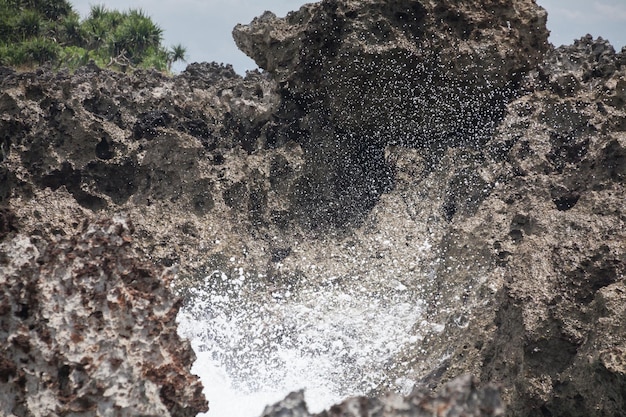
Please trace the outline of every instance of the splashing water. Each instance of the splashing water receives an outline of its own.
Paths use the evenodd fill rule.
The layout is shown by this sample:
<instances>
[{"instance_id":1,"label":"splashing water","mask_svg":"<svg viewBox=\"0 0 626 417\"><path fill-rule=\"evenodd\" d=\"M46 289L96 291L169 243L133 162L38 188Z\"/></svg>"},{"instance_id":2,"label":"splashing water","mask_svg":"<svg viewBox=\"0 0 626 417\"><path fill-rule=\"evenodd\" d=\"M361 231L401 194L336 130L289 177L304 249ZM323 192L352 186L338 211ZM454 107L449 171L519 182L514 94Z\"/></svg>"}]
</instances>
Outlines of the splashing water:
<instances>
[{"instance_id":1,"label":"splashing water","mask_svg":"<svg viewBox=\"0 0 626 417\"><path fill-rule=\"evenodd\" d=\"M261 277L252 276L237 268L230 276L220 271L215 271L204 279L204 285L191 290L191 302L179 315L179 333L190 339L198 358L192 371L201 376L210 405L208 416L253 417L260 415L265 406L279 401L292 391L303 389L311 412L318 412L350 395L366 394L384 384L388 388L404 393L411 389L411 381L398 376L393 359L405 345L417 343L419 336L411 333L421 316L422 306L418 297L398 280L372 280L367 277L331 277L309 285L300 283L271 288Z\"/></svg>"}]
</instances>

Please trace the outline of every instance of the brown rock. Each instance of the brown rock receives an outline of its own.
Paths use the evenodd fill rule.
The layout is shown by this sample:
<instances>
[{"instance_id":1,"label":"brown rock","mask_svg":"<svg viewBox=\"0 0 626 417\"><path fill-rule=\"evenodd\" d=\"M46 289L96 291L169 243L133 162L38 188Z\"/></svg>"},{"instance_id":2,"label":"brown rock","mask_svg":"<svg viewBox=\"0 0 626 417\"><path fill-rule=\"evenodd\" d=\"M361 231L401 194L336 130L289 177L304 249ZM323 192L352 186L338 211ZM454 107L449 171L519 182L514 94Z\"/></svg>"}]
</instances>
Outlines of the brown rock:
<instances>
[{"instance_id":1,"label":"brown rock","mask_svg":"<svg viewBox=\"0 0 626 417\"><path fill-rule=\"evenodd\" d=\"M193 416L208 409L199 379L188 372L194 356L189 344L178 339L175 318L181 302L173 297L168 289L169 275L138 259L130 244L131 227L127 220L118 218L84 225L82 232L72 237L49 243L19 234L0 244L0 298L3 304L0 319L0 410L3 415L64 415L68 413L83 413L94 416L108 415L123 416Z\"/></svg>"}]
</instances>

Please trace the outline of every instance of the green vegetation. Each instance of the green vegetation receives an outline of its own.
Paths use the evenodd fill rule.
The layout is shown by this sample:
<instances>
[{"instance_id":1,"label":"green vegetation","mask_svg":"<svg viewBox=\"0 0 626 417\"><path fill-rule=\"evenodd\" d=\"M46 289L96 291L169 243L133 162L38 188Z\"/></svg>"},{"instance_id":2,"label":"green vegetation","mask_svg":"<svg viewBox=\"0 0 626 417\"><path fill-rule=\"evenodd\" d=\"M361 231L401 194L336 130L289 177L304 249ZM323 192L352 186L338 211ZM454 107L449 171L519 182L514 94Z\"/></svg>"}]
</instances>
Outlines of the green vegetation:
<instances>
[{"instance_id":1,"label":"green vegetation","mask_svg":"<svg viewBox=\"0 0 626 417\"><path fill-rule=\"evenodd\" d=\"M38 65L49 64L57 68L65 67L74 69L92 60L99 66L125 71L129 69L144 68L155 68L162 71L169 71L173 62L185 60L186 50L181 44L168 49L161 45L163 30L157 25L141 10L131 10L124 12L109 10L100 5L92 6L88 17L82 21L67 0L0 0L0 64L15 67L29 68Z\"/></svg>"}]
</instances>

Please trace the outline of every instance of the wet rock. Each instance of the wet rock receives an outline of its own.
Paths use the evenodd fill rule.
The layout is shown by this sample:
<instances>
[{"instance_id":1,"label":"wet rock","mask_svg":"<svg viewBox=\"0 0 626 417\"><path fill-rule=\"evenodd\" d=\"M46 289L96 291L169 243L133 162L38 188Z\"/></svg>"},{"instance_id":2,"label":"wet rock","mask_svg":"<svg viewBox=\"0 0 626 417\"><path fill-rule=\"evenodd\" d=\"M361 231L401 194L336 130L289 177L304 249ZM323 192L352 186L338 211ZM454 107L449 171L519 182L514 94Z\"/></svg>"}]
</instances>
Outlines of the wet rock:
<instances>
[{"instance_id":1,"label":"wet rock","mask_svg":"<svg viewBox=\"0 0 626 417\"><path fill-rule=\"evenodd\" d=\"M238 25L232 32L237 45L278 80L283 101L278 112L279 118L300 121L289 127L291 137L302 146L307 164L300 193L293 195L294 204L307 212L309 223L317 225L330 222L341 225L360 219L375 205L381 193L393 188L393 174L383 155L388 144L428 149L433 158L440 157L447 146L480 146L503 115L507 101L515 95L523 75L540 61L547 47L546 12L529 1L518 1L513 8L507 2L493 1L478 5L468 2L374 1L325 1L306 5L282 19L268 12L246 25Z\"/></svg>"},{"instance_id":2,"label":"wet rock","mask_svg":"<svg viewBox=\"0 0 626 417\"><path fill-rule=\"evenodd\" d=\"M501 383L510 415L616 415L623 412L623 397L610 388L597 383L611 378L613 386L624 386L620 374L609 376L600 358L612 356L610 346L622 346L624 337L620 315L598 310L604 293L612 293L622 286L626 266L621 243L626 237L621 231L625 218L620 202L625 194L623 181L616 163L607 163L609 149L613 160L622 160L624 136L619 127L624 108L609 99L625 69L616 64L618 57L604 40L585 37L573 45L559 48L548 54L536 73L529 77L533 91L521 96L509 105L507 114L486 147L503 149L480 163L497 177L492 189L480 200L477 211L455 216L442 248L445 261L438 276L445 283L439 286L433 299L462 299L466 306L475 303L469 322L456 337L456 312L448 318L450 326L428 343L434 346L445 342L450 353L450 340L459 338L440 380L454 377L459 371L480 368L481 380ZM564 79L575 80L580 87L568 91L553 84ZM607 323L604 340L596 339L598 322ZM434 349L432 359L439 357L445 350ZM467 343L466 332L474 335L474 343ZM593 70L599 64L611 70Z\"/></svg>"},{"instance_id":3,"label":"wet rock","mask_svg":"<svg viewBox=\"0 0 626 417\"><path fill-rule=\"evenodd\" d=\"M271 250L271 262L280 262L286 258L291 254L291 248L275 248Z\"/></svg>"},{"instance_id":4,"label":"wet rock","mask_svg":"<svg viewBox=\"0 0 626 417\"><path fill-rule=\"evenodd\" d=\"M302 391L289 394L284 400L264 410L262 417L371 417L375 416L388 417L400 416L423 417L437 415L445 415L451 417L469 417L504 416L504 410L498 389L492 386L478 388L478 381L470 376L462 376L450 382L437 394L424 390L416 390L408 396L404 397L393 394L378 398L356 397L348 399L319 414L312 414L308 412Z\"/></svg>"},{"instance_id":5,"label":"wet rock","mask_svg":"<svg viewBox=\"0 0 626 417\"><path fill-rule=\"evenodd\" d=\"M312 415L308 411L304 398L304 394L303 390L298 392L290 393L285 399L271 406L266 407L261 417L273 417L277 416L292 417L308 417Z\"/></svg>"},{"instance_id":6,"label":"wet rock","mask_svg":"<svg viewBox=\"0 0 626 417\"><path fill-rule=\"evenodd\" d=\"M203 87L213 85L224 79L240 79L240 76L236 73L231 65L222 65L214 62L210 63L202 62L204 63L190 63L180 75L181 78L187 79L192 86Z\"/></svg>"},{"instance_id":7,"label":"wet rock","mask_svg":"<svg viewBox=\"0 0 626 417\"><path fill-rule=\"evenodd\" d=\"M6 77L15 73L15 70L11 68L3 66L0 66L0 78L2 78Z\"/></svg>"},{"instance_id":8,"label":"wet rock","mask_svg":"<svg viewBox=\"0 0 626 417\"><path fill-rule=\"evenodd\" d=\"M172 120L171 115L166 112L158 111L154 111L139 115L139 120L135 125L133 131L135 138L139 139L143 138L152 139L158 134L157 128L162 127L168 127Z\"/></svg>"}]
</instances>

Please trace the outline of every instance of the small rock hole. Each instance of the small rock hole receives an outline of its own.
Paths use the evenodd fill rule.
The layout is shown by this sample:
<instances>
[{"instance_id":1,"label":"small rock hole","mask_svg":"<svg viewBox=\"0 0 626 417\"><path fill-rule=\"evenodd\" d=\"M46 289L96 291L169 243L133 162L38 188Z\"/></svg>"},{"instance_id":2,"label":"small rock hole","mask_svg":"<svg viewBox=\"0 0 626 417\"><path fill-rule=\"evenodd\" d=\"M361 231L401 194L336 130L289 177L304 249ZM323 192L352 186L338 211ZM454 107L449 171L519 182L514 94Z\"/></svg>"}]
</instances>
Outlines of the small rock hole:
<instances>
[{"instance_id":1,"label":"small rock hole","mask_svg":"<svg viewBox=\"0 0 626 417\"><path fill-rule=\"evenodd\" d=\"M577 203L581 195L575 194L570 194L562 196L552 199L558 211L565 211L569 210L574 207Z\"/></svg>"},{"instance_id":2,"label":"small rock hole","mask_svg":"<svg viewBox=\"0 0 626 417\"><path fill-rule=\"evenodd\" d=\"M102 138L98 144L96 145L95 154L96 152L96 157L103 160L108 160L112 158L113 158L114 154L109 143L106 139L107 138Z\"/></svg>"}]
</instances>

